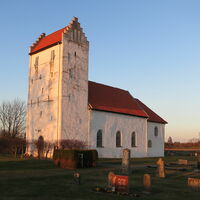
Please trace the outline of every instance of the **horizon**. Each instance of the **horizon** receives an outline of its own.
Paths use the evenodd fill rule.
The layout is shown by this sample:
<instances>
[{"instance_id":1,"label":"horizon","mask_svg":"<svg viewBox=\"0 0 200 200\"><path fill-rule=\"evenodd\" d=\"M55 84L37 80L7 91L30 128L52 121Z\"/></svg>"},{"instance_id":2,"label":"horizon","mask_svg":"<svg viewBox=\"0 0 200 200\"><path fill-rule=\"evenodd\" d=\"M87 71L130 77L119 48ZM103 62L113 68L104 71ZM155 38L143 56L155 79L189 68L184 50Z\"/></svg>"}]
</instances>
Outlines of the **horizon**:
<instances>
[{"instance_id":1,"label":"horizon","mask_svg":"<svg viewBox=\"0 0 200 200\"><path fill-rule=\"evenodd\" d=\"M3 20L0 23L3 31L0 32L1 48L1 69L3 76L0 83L0 89L3 95L0 96L0 102L17 98L27 101L28 71L29 60L28 51L28 46L32 45L43 31L48 35L68 25L71 20L74 16L78 17L80 23L90 43L89 60L89 80L129 91L133 97L139 99L156 113L168 122L165 133L165 141L170 135L174 141L187 141L193 138L199 138L200 96L198 92L200 88L199 78L200 70L200 62L199 58L200 46L200 39L199 41L200 29L199 24L200 14L198 10L200 2L196 1L181 1L181 0L162 2L158 1L127 1L126 5L119 1L102 1L100 2L88 0L85 2L78 1L75 3L58 0L56 3L52 1L44 1L39 3L39 1L28 1L23 0L19 2L6 1L2 3L1 8L0 16ZM55 7L59 3L63 5L58 13L52 15L55 11ZM65 7L76 8L72 9L65 11ZM45 7L46 13L42 12Z\"/></svg>"}]
</instances>

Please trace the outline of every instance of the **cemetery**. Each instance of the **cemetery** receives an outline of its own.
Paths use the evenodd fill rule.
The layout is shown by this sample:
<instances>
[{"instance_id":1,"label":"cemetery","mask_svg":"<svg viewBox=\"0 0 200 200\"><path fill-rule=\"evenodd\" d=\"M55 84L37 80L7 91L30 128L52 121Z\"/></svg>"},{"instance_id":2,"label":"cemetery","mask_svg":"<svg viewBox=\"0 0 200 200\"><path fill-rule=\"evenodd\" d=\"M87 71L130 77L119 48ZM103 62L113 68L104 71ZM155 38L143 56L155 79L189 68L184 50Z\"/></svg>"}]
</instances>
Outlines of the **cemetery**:
<instances>
[{"instance_id":1,"label":"cemetery","mask_svg":"<svg viewBox=\"0 0 200 200\"><path fill-rule=\"evenodd\" d=\"M1 199L76 199L137 199L141 200L152 199L183 199L198 199L200 194L200 181L199 156L190 156L186 157L180 156L176 157L172 156L160 158L131 158L129 149L124 149L122 159L98 159L92 164L84 166L79 164L71 169L55 165L55 161L58 156L53 160L30 158L19 159L1 155L0 158L0 183ZM71 157L77 154L80 157L85 152L75 152L71 153L67 152ZM94 151L90 155L95 155Z\"/></svg>"}]
</instances>

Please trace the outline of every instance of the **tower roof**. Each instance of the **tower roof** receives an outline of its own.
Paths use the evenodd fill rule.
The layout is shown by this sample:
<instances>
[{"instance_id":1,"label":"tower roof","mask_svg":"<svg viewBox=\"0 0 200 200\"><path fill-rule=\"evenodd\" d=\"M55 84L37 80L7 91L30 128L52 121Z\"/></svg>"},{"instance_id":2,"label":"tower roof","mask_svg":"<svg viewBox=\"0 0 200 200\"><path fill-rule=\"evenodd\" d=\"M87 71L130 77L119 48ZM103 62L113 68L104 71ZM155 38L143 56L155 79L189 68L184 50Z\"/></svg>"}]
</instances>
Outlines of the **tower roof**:
<instances>
[{"instance_id":1,"label":"tower roof","mask_svg":"<svg viewBox=\"0 0 200 200\"><path fill-rule=\"evenodd\" d=\"M62 37L64 33L68 34L70 39L73 40L70 36L74 37L74 35L73 30L76 29L80 31L81 31L82 35L82 42L87 41L87 38L86 38L84 33L81 27L77 17L74 17L69 24L69 25L48 35L47 34L47 37L45 33L42 33L36 41L30 48L30 55L36 53L45 49L53 46L58 44L62 42ZM73 34L70 34L71 33Z\"/></svg>"}]
</instances>

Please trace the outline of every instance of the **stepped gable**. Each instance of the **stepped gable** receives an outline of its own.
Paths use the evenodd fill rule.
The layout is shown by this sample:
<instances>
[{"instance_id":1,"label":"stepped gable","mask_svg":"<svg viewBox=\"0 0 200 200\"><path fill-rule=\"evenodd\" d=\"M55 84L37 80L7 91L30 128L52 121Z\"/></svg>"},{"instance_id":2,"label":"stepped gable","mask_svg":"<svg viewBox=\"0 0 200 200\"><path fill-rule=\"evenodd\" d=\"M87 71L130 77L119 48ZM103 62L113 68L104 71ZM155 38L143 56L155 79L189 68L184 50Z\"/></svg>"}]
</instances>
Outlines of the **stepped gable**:
<instances>
[{"instance_id":1,"label":"stepped gable","mask_svg":"<svg viewBox=\"0 0 200 200\"><path fill-rule=\"evenodd\" d=\"M81 27L77 17L74 17L69 24L69 25L61 29L50 34L46 36L45 33L41 34L39 38L36 41L30 48L30 52L29 54L31 55L40 51L58 44L62 42L63 33L64 34L72 41L84 43L88 43L87 38ZM79 37L79 41L78 39Z\"/></svg>"},{"instance_id":2,"label":"stepped gable","mask_svg":"<svg viewBox=\"0 0 200 200\"><path fill-rule=\"evenodd\" d=\"M142 109L147 113L149 117L148 120L150 122L154 122L158 123L167 124L167 122L154 112L148 107L138 99L135 99L135 100L141 108Z\"/></svg>"},{"instance_id":3,"label":"stepped gable","mask_svg":"<svg viewBox=\"0 0 200 200\"><path fill-rule=\"evenodd\" d=\"M130 94L129 92L121 89L97 83L90 81L89 80L88 87L88 101L90 109L117 113L124 114L132 115L142 117L148 118L148 116L146 112L142 109L141 108L135 100Z\"/></svg>"}]
</instances>

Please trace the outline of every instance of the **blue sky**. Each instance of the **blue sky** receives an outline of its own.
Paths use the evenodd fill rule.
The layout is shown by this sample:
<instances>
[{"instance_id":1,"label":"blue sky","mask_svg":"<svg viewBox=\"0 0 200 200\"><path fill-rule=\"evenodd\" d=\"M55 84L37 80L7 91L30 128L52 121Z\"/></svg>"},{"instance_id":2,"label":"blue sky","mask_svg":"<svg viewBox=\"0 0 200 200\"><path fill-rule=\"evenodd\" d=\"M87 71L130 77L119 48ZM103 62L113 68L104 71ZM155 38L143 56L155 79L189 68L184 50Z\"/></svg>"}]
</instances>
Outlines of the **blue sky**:
<instances>
[{"instance_id":1,"label":"blue sky","mask_svg":"<svg viewBox=\"0 0 200 200\"><path fill-rule=\"evenodd\" d=\"M74 1L70 0L17 0L1 0L0 9L0 67L1 71L0 86L0 102L4 100L11 100L15 98L27 99L27 79L29 58L28 55L29 47L37 38L40 34L44 32L48 34L68 25L73 16L77 16L90 42L89 69L89 79L94 81L129 90L133 96L138 98L170 123L166 126L166 138L171 135L174 140L186 140L197 136L200 131L200 23L200 1L190 0L94 0L78 0Z\"/></svg>"}]
</instances>

